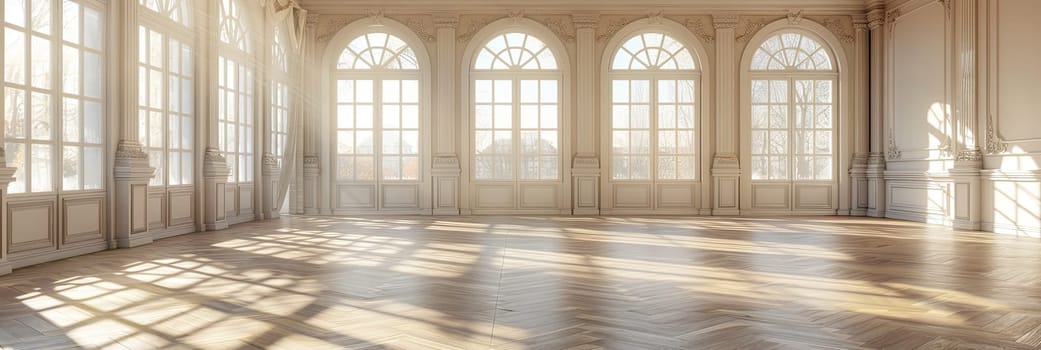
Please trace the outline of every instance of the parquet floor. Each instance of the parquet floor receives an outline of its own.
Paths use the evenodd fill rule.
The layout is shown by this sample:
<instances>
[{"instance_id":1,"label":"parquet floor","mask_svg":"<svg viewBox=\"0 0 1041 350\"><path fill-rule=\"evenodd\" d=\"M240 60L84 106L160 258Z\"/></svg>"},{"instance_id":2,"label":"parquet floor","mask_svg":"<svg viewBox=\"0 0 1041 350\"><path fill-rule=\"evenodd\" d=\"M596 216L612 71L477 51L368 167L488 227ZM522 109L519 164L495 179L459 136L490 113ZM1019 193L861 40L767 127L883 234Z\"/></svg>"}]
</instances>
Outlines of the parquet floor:
<instances>
[{"instance_id":1,"label":"parquet floor","mask_svg":"<svg viewBox=\"0 0 1041 350\"><path fill-rule=\"evenodd\" d=\"M276 348L313 350L329 348L490 349L1038 349L1041 344L1041 240L945 229L916 223L858 218L719 218L441 217L339 218L294 217L236 226L229 230L176 237L138 248L103 252L18 270L0 278L0 349L67 348L144 349L166 347L212 349Z\"/></svg>"}]
</instances>

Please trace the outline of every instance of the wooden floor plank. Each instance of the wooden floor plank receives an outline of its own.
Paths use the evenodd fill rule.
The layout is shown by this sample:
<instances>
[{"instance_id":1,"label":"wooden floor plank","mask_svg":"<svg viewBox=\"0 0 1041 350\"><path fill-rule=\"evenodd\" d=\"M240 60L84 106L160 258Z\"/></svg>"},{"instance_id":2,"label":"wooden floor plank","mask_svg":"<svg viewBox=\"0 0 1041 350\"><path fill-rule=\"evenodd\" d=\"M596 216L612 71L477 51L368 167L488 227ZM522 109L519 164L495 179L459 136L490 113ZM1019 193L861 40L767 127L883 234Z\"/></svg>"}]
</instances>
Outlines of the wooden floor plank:
<instances>
[{"instance_id":1,"label":"wooden floor plank","mask_svg":"<svg viewBox=\"0 0 1041 350\"><path fill-rule=\"evenodd\" d=\"M1041 345L1041 240L979 232L954 231L935 226L891 220L833 217L764 218L594 217L288 217L278 220L243 224L224 231L189 234L133 249L108 251L22 269L0 278L0 349L99 348L122 349L171 348L241 349L738 349L1038 349Z\"/></svg>"}]
</instances>

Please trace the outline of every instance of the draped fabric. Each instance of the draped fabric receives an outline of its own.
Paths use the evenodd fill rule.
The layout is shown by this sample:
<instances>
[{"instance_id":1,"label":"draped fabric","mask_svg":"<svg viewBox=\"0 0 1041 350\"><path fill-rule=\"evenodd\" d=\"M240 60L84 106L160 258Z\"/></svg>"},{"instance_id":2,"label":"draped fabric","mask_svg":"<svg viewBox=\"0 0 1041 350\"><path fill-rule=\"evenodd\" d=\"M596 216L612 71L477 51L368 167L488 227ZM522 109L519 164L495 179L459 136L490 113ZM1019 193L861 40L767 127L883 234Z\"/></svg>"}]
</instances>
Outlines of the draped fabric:
<instances>
[{"instance_id":1,"label":"draped fabric","mask_svg":"<svg viewBox=\"0 0 1041 350\"><path fill-rule=\"evenodd\" d=\"M298 84L291 84L291 96L287 130L288 134L282 156L282 161L276 195L277 200L275 205L280 212L282 210L297 168L302 167L302 161L299 150L302 144L304 111L303 94ZM297 0L267 0L267 9L269 17L276 24L284 22L290 42L298 60L302 61L305 43L303 38L307 14L306 10L301 8ZM304 64L290 65L291 70L303 68Z\"/></svg>"},{"instance_id":2,"label":"draped fabric","mask_svg":"<svg viewBox=\"0 0 1041 350\"><path fill-rule=\"evenodd\" d=\"M267 9L269 16L274 23L280 23L284 21L288 29L290 41L297 53L301 53L303 35L307 14L307 10L303 9L296 0L268 0Z\"/></svg>"}]
</instances>

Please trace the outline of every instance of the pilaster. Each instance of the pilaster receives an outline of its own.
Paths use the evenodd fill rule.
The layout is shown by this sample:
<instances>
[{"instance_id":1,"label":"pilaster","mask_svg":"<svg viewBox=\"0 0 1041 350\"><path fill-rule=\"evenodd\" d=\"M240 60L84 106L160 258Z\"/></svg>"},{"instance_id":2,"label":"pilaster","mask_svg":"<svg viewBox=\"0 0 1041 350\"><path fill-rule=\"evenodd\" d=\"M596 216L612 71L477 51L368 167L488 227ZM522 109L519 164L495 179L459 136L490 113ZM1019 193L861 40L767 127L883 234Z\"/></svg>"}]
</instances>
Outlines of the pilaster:
<instances>
[{"instance_id":1,"label":"pilaster","mask_svg":"<svg viewBox=\"0 0 1041 350\"><path fill-rule=\"evenodd\" d=\"M600 164L597 152L596 136L599 129L596 124L596 94L590 92L597 91L595 46L596 42L596 26L600 16L596 14L574 14L572 18L576 30L577 62L576 67L577 75L576 88L578 92L576 103L577 110L576 151L572 167L572 182L573 215L599 215Z\"/></svg>"},{"instance_id":2,"label":"pilaster","mask_svg":"<svg viewBox=\"0 0 1041 350\"><path fill-rule=\"evenodd\" d=\"M959 229L980 230L981 185L980 172L982 165L982 154L978 144L977 81L977 40L978 4L976 0L954 0L954 56L955 62L953 103L956 125L956 138L958 148L954 168L949 170L954 182L954 226Z\"/></svg>"},{"instance_id":3,"label":"pilaster","mask_svg":"<svg viewBox=\"0 0 1041 350\"><path fill-rule=\"evenodd\" d=\"M327 205L323 204L328 197L322 195L320 179L321 171L319 152L321 139L319 134L320 126L318 106L312 102L305 105L304 111L303 157L303 212L309 215L320 214ZM307 14L304 37L307 42L303 51L303 62L312 66L317 66L317 27L319 14ZM315 69L305 69L302 74L303 78L302 90L309 96L315 96L316 82L317 75Z\"/></svg>"},{"instance_id":4,"label":"pilaster","mask_svg":"<svg viewBox=\"0 0 1041 350\"><path fill-rule=\"evenodd\" d=\"M869 197L867 173L870 138L870 61L868 21L866 16L853 16L855 53L854 58L854 82L856 91L854 113L854 151L851 168L849 172L851 191L850 215L857 216L863 216L867 214Z\"/></svg>"},{"instance_id":5,"label":"pilaster","mask_svg":"<svg viewBox=\"0 0 1041 350\"><path fill-rule=\"evenodd\" d=\"M716 59L717 73L715 78L716 84L717 111L716 126L716 149L711 168L713 195L713 215L739 215L740 164L737 152L738 141L736 104L737 88L737 68L735 28L738 22L738 16L730 14L712 16L716 35Z\"/></svg>"},{"instance_id":6,"label":"pilaster","mask_svg":"<svg viewBox=\"0 0 1041 350\"><path fill-rule=\"evenodd\" d=\"M204 68L199 70L201 74L197 78L203 85L196 91L205 92L208 102L200 115L205 133L205 146L202 167L203 186L202 190L203 194L203 225L205 230L219 230L228 228L226 213L226 188L230 170L226 160L219 147L218 109L219 93L217 85L212 83L218 68L218 50L219 40L216 30L206 30L217 28L217 19L212 16L198 16L206 26L201 33L197 33L201 40L201 61ZM211 13L218 13L217 2L206 2L205 9Z\"/></svg>"},{"instance_id":7,"label":"pilaster","mask_svg":"<svg viewBox=\"0 0 1041 350\"><path fill-rule=\"evenodd\" d=\"M884 174L886 166L883 152L884 148L883 103L884 31L886 17L884 8L879 5L868 12L868 23L870 43L870 70L869 143L868 163L865 173L867 180L867 208L866 215L873 217L885 217L886 206Z\"/></svg>"},{"instance_id":8,"label":"pilaster","mask_svg":"<svg viewBox=\"0 0 1041 350\"><path fill-rule=\"evenodd\" d=\"M318 199L318 182L320 172L319 165L319 160L317 156L311 155L305 155L303 159L303 167L304 205L303 203L304 214L311 215L319 214Z\"/></svg>"},{"instance_id":9,"label":"pilaster","mask_svg":"<svg viewBox=\"0 0 1041 350\"><path fill-rule=\"evenodd\" d=\"M436 110L434 127L436 127L434 158L431 167L433 184L432 209L434 215L459 215L459 179L461 172L459 158L458 141L455 135L457 130L456 87L456 32L459 22L458 15L439 14L432 17L436 28L437 49Z\"/></svg>"},{"instance_id":10,"label":"pilaster","mask_svg":"<svg viewBox=\"0 0 1041 350\"><path fill-rule=\"evenodd\" d=\"M115 154L114 167L115 189L115 235L117 247L126 248L152 243L153 239L148 231L147 218L148 209L147 190L149 180L154 176L155 169L150 166L148 156L142 149L138 133L138 81L137 77L138 47L137 12L139 5L135 2L121 2L119 10L121 15L119 24L123 40L119 44L119 72L122 102L113 106L120 109L120 136Z\"/></svg>"},{"instance_id":11,"label":"pilaster","mask_svg":"<svg viewBox=\"0 0 1041 350\"><path fill-rule=\"evenodd\" d=\"M226 197L225 193L230 170L227 165L227 161L219 149L213 147L205 149L203 166L204 189L205 198L204 201L204 222L206 230L219 230L226 229L228 226L226 215Z\"/></svg>"},{"instance_id":12,"label":"pilaster","mask_svg":"<svg viewBox=\"0 0 1041 350\"><path fill-rule=\"evenodd\" d=\"M4 213L3 219L10 220L6 215L7 211L7 190L8 184L14 180L13 176L16 170L15 168L7 167L4 148L0 146L0 213ZM8 235L6 222L0 220L0 275L8 274L13 270L7 255L8 247Z\"/></svg>"},{"instance_id":13,"label":"pilaster","mask_svg":"<svg viewBox=\"0 0 1041 350\"><path fill-rule=\"evenodd\" d=\"M261 211L264 219L274 219L280 217L277 203L278 195L275 190L279 188L278 185L281 173L281 168L276 157L271 152L264 152L262 160L262 177L264 181L264 186L265 190L262 196Z\"/></svg>"}]
</instances>

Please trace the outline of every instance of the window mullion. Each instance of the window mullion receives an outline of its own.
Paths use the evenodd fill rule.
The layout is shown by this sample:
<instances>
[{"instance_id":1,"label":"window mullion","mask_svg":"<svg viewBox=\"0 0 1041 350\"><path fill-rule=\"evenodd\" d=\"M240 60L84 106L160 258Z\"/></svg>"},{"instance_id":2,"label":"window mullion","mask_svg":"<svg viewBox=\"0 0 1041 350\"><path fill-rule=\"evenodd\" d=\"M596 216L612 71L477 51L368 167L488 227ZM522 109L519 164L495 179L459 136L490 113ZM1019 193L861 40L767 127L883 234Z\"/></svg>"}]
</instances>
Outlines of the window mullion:
<instances>
[{"instance_id":1,"label":"window mullion","mask_svg":"<svg viewBox=\"0 0 1041 350\"><path fill-rule=\"evenodd\" d=\"M653 77L649 79L649 101L648 114L649 140L650 144L649 151L649 166L650 182L657 183L661 175L658 168L659 164L658 156L660 156L659 148L658 125L657 121L658 117L658 104L659 98L658 93L658 77Z\"/></svg>"},{"instance_id":2,"label":"window mullion","mask_svg":"<svg viewBox=\"0 0 1041 350\"><path fill-rule=\"evenodd\" d=\"M372 108L373 112L372 130L373 136L373 183L377 185L381 183L384 175L382 170L383 148L383 112L383 79L374 79L372 84L373 88L373 104Z\"/></svg>"},{"instance_id":3,"label":"window mullion","mask_svg":"<svg viewBox=\"0 0 1041 350\"><path fill-rule=\"evenodd\" d=\"M512 78L511 87L511 104L512 118L511 129L512 141L511 154L513 166L512 169L512 178L515 183L526 179L522 179L520 175L522 173L521 168L522 164L523 152L521 146L521 114L520 83L523 78L519 77Z\"/></svg>"}]
</instances>

